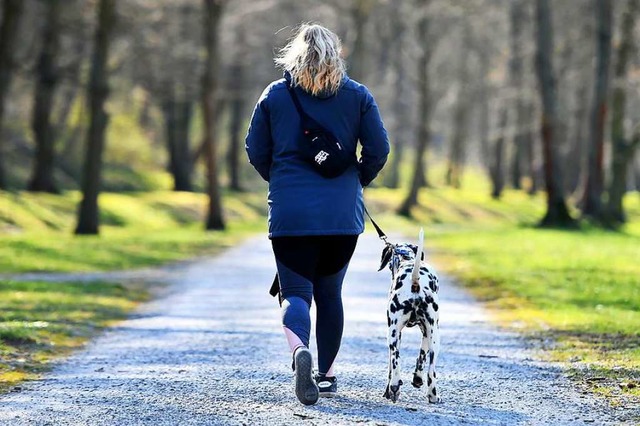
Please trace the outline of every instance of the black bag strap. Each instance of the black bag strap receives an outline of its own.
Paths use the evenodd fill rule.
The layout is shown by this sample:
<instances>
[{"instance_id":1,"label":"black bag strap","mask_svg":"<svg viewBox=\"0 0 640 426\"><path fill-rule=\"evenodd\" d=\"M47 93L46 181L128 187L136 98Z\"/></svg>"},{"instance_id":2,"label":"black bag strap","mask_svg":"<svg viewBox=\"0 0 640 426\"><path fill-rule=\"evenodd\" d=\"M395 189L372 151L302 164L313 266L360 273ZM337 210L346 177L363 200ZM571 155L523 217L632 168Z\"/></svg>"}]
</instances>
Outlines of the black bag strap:
<instances>
[{"instance_id":1,"label":"black bag strap","mask_svg":"<svg viewBox=\"0 0 640 426\"><path fill-rule=\"evenodd\" d=\"M317 122L304 111L292 83L288 83L287 87L290 95L292 99L298 113L301 119L303 130L313 129L317 129L321 128Z\"/></svg>"}]
</instances>

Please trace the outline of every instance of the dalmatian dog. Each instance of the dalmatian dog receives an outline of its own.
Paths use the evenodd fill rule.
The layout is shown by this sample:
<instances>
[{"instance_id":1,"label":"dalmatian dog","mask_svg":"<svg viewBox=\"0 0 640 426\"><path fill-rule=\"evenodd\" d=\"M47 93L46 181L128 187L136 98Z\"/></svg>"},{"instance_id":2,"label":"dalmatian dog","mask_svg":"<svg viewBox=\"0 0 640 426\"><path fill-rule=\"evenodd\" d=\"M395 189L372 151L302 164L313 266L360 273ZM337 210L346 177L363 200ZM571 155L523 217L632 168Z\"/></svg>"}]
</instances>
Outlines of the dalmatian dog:
<instances>
[{"instance_id":1,"label":"dalmatian dog","mask_svg":"<svg viewBox=\"0 0 640 426\"><path fill-rule=\"evenodd\" d=\"M404 327L418 326L422 333L422 342L412 382L413 387L420 388L424 383L424 370L427 363L427 390L429 403L436 403L441 401L436 389L436 373L435 369L440 343L439 329L438 278L431 266L424 262L423 244L424 233L421 228L418 246L411 244L387 244L382 254L380 270L389 265L392 277L387 310L389 359L388 382L383 396L395 402L399 399L400 387L403 383L400 378L399 363L399 353L401 334Z\"/></svg>"}]
</instances>

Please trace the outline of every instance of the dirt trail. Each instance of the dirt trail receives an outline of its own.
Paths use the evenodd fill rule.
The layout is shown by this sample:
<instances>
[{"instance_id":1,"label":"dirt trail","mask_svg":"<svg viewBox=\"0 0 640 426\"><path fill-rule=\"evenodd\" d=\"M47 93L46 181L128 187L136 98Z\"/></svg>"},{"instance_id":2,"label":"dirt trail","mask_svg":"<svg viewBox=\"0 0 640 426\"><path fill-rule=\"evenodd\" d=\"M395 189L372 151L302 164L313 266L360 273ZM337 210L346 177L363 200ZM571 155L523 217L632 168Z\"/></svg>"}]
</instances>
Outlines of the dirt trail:
<instances>
[{"instance_id":1,"label":"dirt trail","mask_svg":"<svg viewBox=\"0 0 640 426\"><path fill-rule=\"evenodd\" d=\"M544 424L621 424L621 420L599 400L576 389L554 365L532 361L533 355L518 336L494 328L481 306L445 278L441 285L442 353L437 367L443 404L428 405L425 391L403 386L400 402L394 405L381 397L385 386L387 356L385 307L389 280L388 272L376 272L381 246L374 236L366 235L361 238L345 284L346 329L338 366L340 396L307 408L299 404L293 394L292 375L276 301L266 293L275 267L267 238L251 240L216 257L138 274L137 278L170 280L171 290L92 342L88 347L64 361L40 381L22 385L22 390L0 397L0 425L208 425L369 424L373 425ZM406 384L419 349L419 332L413 328L404 332L400 358ZM136 273L93 275L99 278L136 278Z\"/></svg>"}]
</instances>

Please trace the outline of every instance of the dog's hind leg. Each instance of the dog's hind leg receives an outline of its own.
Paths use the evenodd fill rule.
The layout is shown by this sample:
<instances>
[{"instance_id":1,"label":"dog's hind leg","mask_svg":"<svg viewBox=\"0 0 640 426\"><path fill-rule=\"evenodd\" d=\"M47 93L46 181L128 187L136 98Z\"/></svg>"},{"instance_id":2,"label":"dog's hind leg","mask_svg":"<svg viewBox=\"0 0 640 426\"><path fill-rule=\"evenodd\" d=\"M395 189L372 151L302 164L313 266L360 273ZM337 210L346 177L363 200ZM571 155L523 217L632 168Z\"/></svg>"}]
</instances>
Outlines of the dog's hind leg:
<instances>
[{"instance_id":1,"label":"dog's hind leg","mask_svg":"<svg viewBox=\"0 0 640 426\"><path fill-rule=\"evenodd\" d=\"M428 358L429 362L427 382L428 387L427 389L429 403L437 403L441 401L441 397L437 394L436 383L436 364L440 348L440 334L437 311L434 319L434 323L430 325L430 350L428 354Z\"/></svg>"},{"instance_id":2,"label":"dog's hind leg","mask_svg":"<svg viewBox=\"0 0 640 426\"><path fill-rule=\"evenodd\" d=\"M401 338L401 331L405 324L404 322L400 323L401 319L398 314L393 320L390 316L388 320L389 326L388 339L389 353L388 382L383 396L391 401L396 402L400 393L400 387L402 384L402 380L400 379L399 360L399 349Z\"/></svg>"},{"instance_id":3,"label":"dog's hind leg","mask_svg":"<svg viewBox=\"0 0 640 426\"><path fill-rule=\"evenodd\" d=\"M416 367L412 381L412 385L417 388L421 387L424 383L424 372L425 364L428 359L427 388L429 402L433 403L441 401L437 393L436 384L436 373L435 368L439 351L440 340L438 322L438 313L433 308L429 308L426 320L419 325L423 335L420 353L416 362Z\"/></svg>"},{"instance_id":4,"label":"dog's hind leg","mask_svg":"<svg viewBox=\"0 0 640 426\"><path fill-rule=\"evenodd\" d=\"M416 367L413 378L412 383L413 387L420 388L424 383L423 378L424 372L424 368L427 357L427 353L429 353L429 339L430 337L427 328L430 325L426 324L419 324L420 329L422 333L422 341L421 345L420 352L416 361Z\"/></svg>"}]
</instances>

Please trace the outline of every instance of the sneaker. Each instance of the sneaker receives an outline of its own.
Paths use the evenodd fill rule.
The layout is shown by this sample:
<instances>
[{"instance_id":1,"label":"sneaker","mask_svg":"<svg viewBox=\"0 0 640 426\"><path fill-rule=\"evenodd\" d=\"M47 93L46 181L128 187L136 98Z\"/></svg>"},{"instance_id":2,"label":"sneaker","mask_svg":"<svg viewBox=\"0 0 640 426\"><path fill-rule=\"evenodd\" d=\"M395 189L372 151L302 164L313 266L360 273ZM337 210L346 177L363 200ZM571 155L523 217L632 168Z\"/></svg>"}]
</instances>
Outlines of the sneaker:
<instances>
[{"instance_id":1,"label":"sneaker","mask_svg":"<svg viewBox=\"0 0 640 426\"><path fill-rule=\"evenodd\" d=\"M300 402L306 405L312 405L316 403L319 397L319 389L315 381L312 376L312 356L310 351L306 347L301 347L295 351L293 358L294 358L295 382L295 393Z\"/></svg>"},{"instance_id":2,"label":"sneaker","mask_svg":"<svg viewBox=\"0 0 640 426\"><path fill-rule=\"evenodd\" d=\"M320 397L335 397L337 393L337 381L336 377L327 377L324 375L317 374L314 378L317 385L318 385Z\"/></svg>"}]
</instances>

